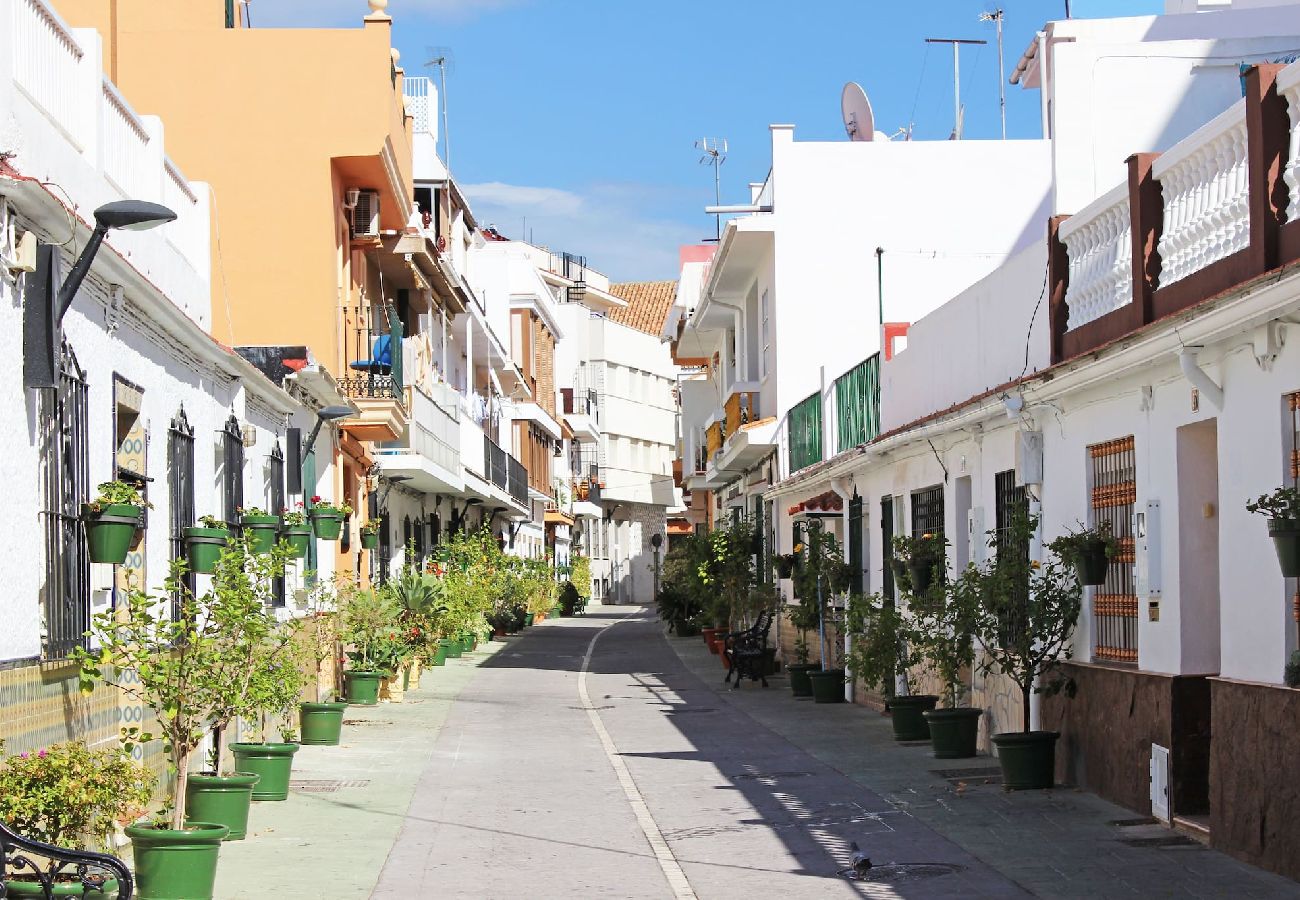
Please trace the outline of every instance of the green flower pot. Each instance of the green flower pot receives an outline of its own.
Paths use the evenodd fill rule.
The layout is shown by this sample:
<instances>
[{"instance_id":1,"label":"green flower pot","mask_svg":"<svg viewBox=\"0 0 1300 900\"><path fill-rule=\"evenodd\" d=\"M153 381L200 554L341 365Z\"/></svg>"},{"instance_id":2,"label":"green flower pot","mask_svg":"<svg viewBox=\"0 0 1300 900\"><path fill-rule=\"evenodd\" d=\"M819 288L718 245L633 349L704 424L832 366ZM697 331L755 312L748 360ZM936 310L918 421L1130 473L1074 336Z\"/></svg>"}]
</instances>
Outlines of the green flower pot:
<instances>
[{"instance_id":1,"label":"green flower pot","mask_svg":"<svg viewBox=\"0 0 1300 900\"><path fill-rule=\"evenodd\" d=\"M786 667L793 695L797 697L813 697L812 683L809 677L809 673L821 670L820 664L793 664Z\"/></svg>"},{"instance_id":2,"label":"green flower pot","mask_svg":"<svg viewBox=\"0 0 1300 900\"><path fill-rule=\"evenodd\" d=\"M86 900L115 900L118 896L118 881L110 878L105 881L102 889L84 892L80 883L55 883L51 888L52 897L74 897ZM36 882L10 880L5 882L6 896L11 898L22 897L31 897L42 898L46 896L42 887Z\"/></svg>"},{"instance_id":3,"label":"green flower pot","mask_svg":"<svg viewBox=\"0 0 1300 900\"><path fill-rule=\"evenodd\" d=\"M1275 544L1275 550L1283 576L1287 578L1300 577L1300 521L1281 519L1271 519L1268 523L1269 534Z\"/></svg>"},{"instance_id":4,"label":"green flower pot","mask_svg":"<svg viewBox=\"0 0 1300 900\"><path fill-rule=\"evenodd\" d=\"M259 781L259 775L242 773L228 776L192 774L187 779L185 802L186 822L218 824L228 827L227 840L243 840L246 836L253 788Z\"/></svg>"},{"instance_id":5,"label":"green flower pot","mask_svg":"<svg viewBox=\"0 0 1300 900\"><path fill-rule=\"evenodd\" d=\"M315 702L299 704L301 745L337 746L340 742L344 711L348 708L346 702Z\"/></svg>"},{"instance_id":6,"label":"green flower pot","mask_svg":"<svg viewBox=\"0 0 1300 900\"><path fill-rule=\"evenodd\" d=\"M380 685L384 676L382 672L374 671L349 670L344 672L346 697L348 703L358 705L377 705Z\"/></svg>"},{"instance_id":7,"label":"green flower pot","mask_svg":"<svg viewBox=\"0 0 1300 900\"><path fill-rule=\"evenodd\" d=\"M564 614L562 606L556 606L551 609L550 616L552 618L561 618Z\"/></svg>"},{"instance_id":8,"label":"green flower pot","mask_svg":"<svg viewBox=\"0 0 1300 900\"><path fill-rule=\"evenodd\" d=\"M535 613L530 612L525 615L525 627L532 627L535 623Z\"/></svg>"},{"instance_id":9,"label":"green flower pot","mask_svg":"<svg viewBox=\"0 0 1300 900\"><path fill-rule=\"evenodd\" d=\"M438 641L440 651L445 652L445 658L460 658L463 652L463 648L458 638L443 638Z\"/></svg>"},{"instance_id":10,"label":"green flower pot","mask_svg":"<svg viewBox=\"0 0 1300 900\"><path fill-rule=\"evenodd\" d=\"M315 537L322 540L338 540L341 535L343 516L335 511L327 511L311 510L310 517Z\"/></svg>"},{"instance_id":11,"label":"green flower pot","mask_svg":"<svg viewBox=\"0 0 1300 900\"><path fill-rule=\"evenodd\" d=\"M193 823L183 830L160 829L149 825L134 825L126 828L125 833L132 840L137 886L137 897L141 900L212 900L220 845L228 833L228 827L219 824Z\"/></svg>"},{"instance_id":12,"label":"green flower pot","mask_svg":"<svg viewBox=\"0 0 1300 900\"><path fill-rule=\"evenodd\" d=\"M898 741L922 741L931 739L931 733L927 720L922 713L934 709L939 698L932 695L910 695L908 696L897 696L889 700L894 739Z\"/></svg>"},{"instance_id":13,"label":"green flower pot","mask_svg":"<svg viewBox=\"0 0 1300 900\"><path fill-rule=\"evenodd\" d=\"M378 532L362 531L360 537L361 546L366 549L371 550L376 549L379 544L379 536Z\"/></svg>"},{"instance_id":14,"label":"green flower pot","mask_svg":"<svg viewBox=\"0 0 1300 900\"><path fill-rule=\"evenodd\" d=\"M1054 786L1055 748L1059 732L1036 731L995 734L992 739L1003 774L1003 785L1005 789L1014 790L1048 789Z\"/></svg>"},{"instance_id":15,"label":"green flower pot","mask_svg":"<svg viewBox=\"0 0 1300 900\"><path fill-rule=\"evenodd\" d=\"M845 669L817 670L808 672L814 703L841 703L845 701L844 691L845 679Z\"/></svg>"},{"instance_id":16,"label":"green flower pot","mask_svg":"<svg viewBox=\"0 0 1300 900\"><path fill-rule=\"evenodd\" d=\"M922 714L928 724L934 756L938 759L968 758L976 756L979 727L982 709L964 707L960 708L926 710Z\"/></svg>"},{"instance_id":17,"label":"green flower pot","mask_svg":"<svg viewBox=\"0 0 1300 900\"><path fill-rule=\"evenodd\" d=\"M293 558L303 559L307 557L313 534L311 525L304 524L295 526L286 526L280 535L290 544L290 553Z\"/></svg>"},{"instance_id":18,"label":"green flower pot","mask_svg":"<svg viewBox=\"0 0 1300 900\"><path fill-rule=\"evenodd\" d=\"M119 565L124 563L137 531L142 522L142 507L126 504L112 504L95 513L86 507L83 512L90 562Z\"/></svg>"},{"instance_id":19,"label":"green flower pot","mask_svg":"<svg viewBox=\"0 0 1300 900\"><path fill-rule=\"evenodd\" d=\"M467 631L460 633L459 638L463 652L470 652L474 650L476 645L476 640L472 632Z\"/></svg>"},{"instance_id":20,"label":"green flower pot","mask_svg":"<svg viewBox=\"0 0 1300 900\"><path fill-rule=\"evenodd\" d=\"M230 531L225 528L191 527L183 530L190 571L203 574L210 574L214 572L222 552L226 549L230 538Z\"/></svg>"},{"instance_id":21,"label":"green flower pot","mask_svg":"<svg viewBox=\"0 0 1300 900\"><path fill-rule=\"evenodd\" d=\"M279 516L263 516L243 515L240 520L245 533L249 538L250 547L255 554L262 555L269 555L273 550L278 538L280 523Z\"/></svg>"},{"instance_id":22,"label":"green flower pot","mask_svg":"<svg viewBox=\"0 0 1300 900\"><path fill-rule=\"evenodd\" d=\"M238 771L259 775L260 779L252 791L252 799L256 801L282 801L287 799L293 758L301 745L294 743L271 743L263 744L235 743L230 746Z\"/></svg>"}]
</instances>

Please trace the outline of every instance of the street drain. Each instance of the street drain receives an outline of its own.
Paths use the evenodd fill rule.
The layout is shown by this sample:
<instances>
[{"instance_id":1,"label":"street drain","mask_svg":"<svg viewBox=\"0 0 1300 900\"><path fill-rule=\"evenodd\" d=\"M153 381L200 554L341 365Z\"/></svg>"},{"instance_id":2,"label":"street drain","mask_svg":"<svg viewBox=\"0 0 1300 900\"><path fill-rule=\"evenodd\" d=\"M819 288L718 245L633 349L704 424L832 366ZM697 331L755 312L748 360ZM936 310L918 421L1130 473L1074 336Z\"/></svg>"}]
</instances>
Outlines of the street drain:
<instances>
[{"instance_id":1,"label":"street drain","mask_svg":"<svg viewBox=\"0 0 1300 900\"><path fill-rule=\"evenodd\" d=\"M343 719L343 725L362 726L371 726L392 725L394 722L383 720L370 720L348 719Z\"/></svg>"},{"instance_id":2,"label":"street drain","mask_svg":"<svg viewBox=\"0 0 1300 900\"><path fill-rule=\"evenodd\" d=\"M292 790L303 793L334 793L344 788L354 788L365 787L370 784L370 779L336 780L323 780L301 779L299 780L291 780L289 785Z\"/></svg>"},{"instance_id":3,"label":"street drain","mask_svg":"<svg viewBox=\"0 0 1300 900\"><path fill-rule=\"evenodd\" d=\"M761 780L791 778L812 777L813 773L809 772L802 772L791 771L787 772L757 773L747 773L731 776L736 779L750 779Z\"/></svg>"},{"instance_id":4,"label":"street drain","mask_svg":"<svg viewBox=\"0 0 1300 900\"><path fill-rule=\"evenodd\" d=\"M954 864L895 864L875 866L860 872L851 867L839 870L837 874L851 881L874 883L904 883L917 882L952 874L963 871L965 867Z\"/></svg>"},{"instance_id":5,"label":"street drain","mask_svg":"<svg viewBox=\"0 0 1300 900\"><path fill-rule=\"evenodd\" d=\"M1143 848L1153 848L1157 849L1175 847L1191 847L1200 848L1204 846L1190 837L1179 835L1140 838L1120 838L1119 842L1129 846Z\"/></svg>"},{"instance_id":6,"label":"street drain","mask_svg":"<svg viewBox=\"0 0 1300 900\"><path fill-rule=\"evenodd\" d=\"M681 708L669 707L664 711L671 715L679 715L695 713L712 713L718 710L715 708L703 708L699 707L689 708Z\"/></svg>"}]
</instances>

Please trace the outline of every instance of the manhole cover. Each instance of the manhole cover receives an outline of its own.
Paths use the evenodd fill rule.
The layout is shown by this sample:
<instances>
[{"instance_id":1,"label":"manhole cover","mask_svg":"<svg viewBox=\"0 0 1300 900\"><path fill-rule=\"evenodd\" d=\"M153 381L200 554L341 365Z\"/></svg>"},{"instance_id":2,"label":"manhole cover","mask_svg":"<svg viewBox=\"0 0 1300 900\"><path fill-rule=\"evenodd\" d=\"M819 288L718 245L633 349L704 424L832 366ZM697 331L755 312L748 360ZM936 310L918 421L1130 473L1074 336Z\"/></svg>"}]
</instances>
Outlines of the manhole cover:
<instances>
[{"instance_id":1,"label":"manhole cover","mask_svg":"<svg viewBox=\"0 0 1300 900\"><path fill-rule=\"evenodd\" d=\"M927 864L894 864L877 866L859 873L852 868L840 869L838 874L852 881L875 883L901 883L916 882L952 874L963 871L963 865L931 863Z\"/></svg>"},{"instance_id":2,"label":"manhole cover","mask_svg":"<svg viewBox=\"0 0 1300 900\"><path fill-rule=\"evenodd\" d=\"M392 725L394 722L383 720L371 720L343 719L343 725L362 726L371 726Z\"/></svg>"},{"instance_id":3,"label":"manhole cover","mask_svg":"<svg viewBox=\"0 0 1300 900\"><path fill-rule=\"evenodd\" d=\"M297 780L291 780L289 785L292 790L304 793L335 793L341 789L365 787L370 784L370 779L336 780L326 780L301 779Z\"/></svg>"},{"instance_id":4,"label":"manhole cover","mask_svg":"<svg viewBox=\"0 0 1300 900\"><path fill-rule=\"evenodd\" d=\"M1140 838L1119 838L1120 843L1135 847L1154 848L1158 849L1172 847L1202 847L1198 842L1191 838L1180 835L1171 835L1167 836Z\"/></svg>"}]
</instances>

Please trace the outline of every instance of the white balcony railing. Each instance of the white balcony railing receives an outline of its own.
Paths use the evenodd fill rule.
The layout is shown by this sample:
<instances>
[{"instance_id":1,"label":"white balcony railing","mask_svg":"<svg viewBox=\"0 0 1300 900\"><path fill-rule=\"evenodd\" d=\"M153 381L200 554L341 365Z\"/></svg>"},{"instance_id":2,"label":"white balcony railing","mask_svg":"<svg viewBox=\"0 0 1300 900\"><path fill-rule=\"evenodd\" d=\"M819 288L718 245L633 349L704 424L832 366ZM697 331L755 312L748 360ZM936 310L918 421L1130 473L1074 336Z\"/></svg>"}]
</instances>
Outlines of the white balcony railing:
<instances>
[{"instance_id":1,"label":"white balcony railing","mask_svg":"<svg viewBox=\"0 0 1300 900\"><path fill-rule=\"evenodd\" d=\"M79 95L80 81L74 76L85 53L68 27L43 0L11 0L12 13L13 77L23 92L72 138L80 150L86 149L76 136L83 112Z\"/></svg>"},{"instance_id":2,"label":"white balcony railing","mask_svg":"<svg viewBox=\"0 0 1300 900\"><path fill-rule=\"evenodd\" d=\"M1157 158L1152 167L1152 175L1161 184L1164 208L1162 233L1158 246L1161 265L1159 283L1163 288L1247 247L1250 234L1246 120L1244 98Z\"/></svg>"},{"instance_id":3,"label":"white balcony railing","mask_svg":"<svg viewBox=\"0 0 1300 900\"><path fill-rule=\"evenodd\" d=\"M1283 178L1289 189L1289 198L1287 214L1287 222L1300 221L1300 63L1293 63L1278 73L1276 88L1286 100L1291 126L1288 150L1283 171Z\"/></svg>"},{"instance_id":4,"label":"white balcony railing","mask_svg":"<svg viewBox=\"0 0 1300 900\"><path fill-rule=\"evenodd\" d=\"M151 160L149 150L150 136L145 124L110 80L104 79L102 83L103 101L102 107L101 156L104 172L126 197L134 199L154 199L158 194L157 173L148 171Z\"/></svg>"},{"instance_id":5,"label":"white balcony railing","mask_svg":"<svg viewBox=\"0 0 1300 900\"><path fill-rule=\"evenodd\" d=\"M1127 183L1122 183L1062 223L1059 236L1067 248L1069 260L1069 278L1066 296L1069 312L1067 330L1073 330L1132 302L1132 254L1130 208Z\"/></svg>"},{"instance_id":6,"label":"white balcony railing","mask_svg":"<svg viewBox=\"0 0 1300 900\"><path fill-rule=\"evenodd\" d=\"M411 413L405 439L381 444L378 451L381 455L389 456L417 455L455 475L460 473L461 445L460 426L457 415L443 408L416 386L406 387L405 401Z\"/></svg>"},{"instance_id":7,"label":"white balcony railing","mask_svg":"<svg viewBox=\"0 0 1300 900\"><path fill-rule=\"evenodd\" d=\"M431 109L432 91L432 80L426 76L407 76L402 83L407 112L413 117L413 131L417 133L433 133L430 127L433 122L431 116L435 112Z\"/></svg>"}]
</instances>

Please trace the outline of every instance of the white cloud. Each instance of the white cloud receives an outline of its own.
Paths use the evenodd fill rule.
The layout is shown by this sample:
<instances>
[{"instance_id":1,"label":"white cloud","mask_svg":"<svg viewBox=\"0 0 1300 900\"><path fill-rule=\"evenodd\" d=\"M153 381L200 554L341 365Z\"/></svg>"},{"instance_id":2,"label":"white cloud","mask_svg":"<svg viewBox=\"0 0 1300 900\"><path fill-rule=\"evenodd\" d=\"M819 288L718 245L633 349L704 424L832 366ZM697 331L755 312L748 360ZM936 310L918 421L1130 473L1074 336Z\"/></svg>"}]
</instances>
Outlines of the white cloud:
<instances>
[{"instance_id":1,"label":"white cloud","mask_svg":"<svg viewBox=\"0 0 1300 900\"><path fill-rule=\"evenodd\" d=\"M656 213L652 207L673 190L633 183L595 184L578 191L544 186L528 186L493 182L462 185L480 225L493 225L507 237L528 239L530 233L535 243L586 257L589 264L617 282L676 278L678 272L678 246L699 241L703 226L693 226Z\"/></svg>"},{"instance_id":2,"label":"white cloud","mask_svg":"<svg viewBox=\"0 0 1300 900\"><path fill-rule=\"evenodd\" d=\"M247 0L254 27L313 27L347 25L359 25L362 19L369 11L368 0ZM386 12L399 22L413 18L422 20L461 21L509 7L523 4L530 0L391 0Z\"/></svg>"}]
</instances>

